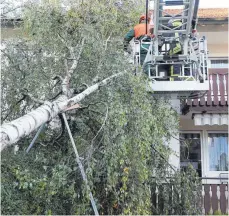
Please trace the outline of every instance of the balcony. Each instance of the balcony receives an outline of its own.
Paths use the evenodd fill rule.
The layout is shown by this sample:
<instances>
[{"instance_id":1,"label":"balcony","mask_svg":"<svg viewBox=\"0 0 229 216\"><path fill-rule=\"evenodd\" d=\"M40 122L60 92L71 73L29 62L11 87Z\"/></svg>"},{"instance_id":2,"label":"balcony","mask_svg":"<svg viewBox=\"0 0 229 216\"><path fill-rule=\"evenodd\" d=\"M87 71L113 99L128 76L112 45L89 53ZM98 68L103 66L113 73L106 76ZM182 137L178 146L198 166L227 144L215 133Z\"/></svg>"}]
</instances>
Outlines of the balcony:
<instances>
[{"instance_id":1,"label":"balcony","mask_svg":"<svg viewBox=\"0 0 229 216\"><path fill-rule=\"evenodd\" d=\"M194 199L197 201L193 207L195 209L199 208L200 212L204 215L208 215L217 214L219 215L228 214L228 178L200 178L202 181L202 185L198 192L193 193ZM161 215L167 214L172 215L178 212L183 215L187 215L188 214L183 208L184 203L183 202L185 190L185 183L180 183L184 185L179 192L176 188L175 190L173 184L167 183L169 184L161 185L158 187L154 187L154 190L151 191L152 195L152 201L154 208L154 214L163 214ZM165 188L167 192L166 196L169 196L169 209L164 209L164 205L163 201L165 200ZM210 181L217 181L222 183L217 184L213 184L205 183Z\"/></svg>"},{"instance_id":2,"label":"balcony","mask_svg":"<svg viewBox=\"0 0 229 216\"><path fill-rule=\"evenodd\" d=\"M217 211L220 215L229 213L228 212L228 179L224 179L226 180L224 184L223 180L220 184L207 184L203 183L202 186L202 214L216 214ZM202 182L206 181L207 180L213 180L217 178L202 178Z\"/></svg>"},{"instance_id":3,"label":"balcony","mask_svg":"<svg viewBox=\"0 0 229 216\"><path fill-rule=\"evenodd\" d=\"M209 91L207 91L204 97L197 99L187 99L183 105L182 112L185 116L188 112L200 113L204 113L208 112L213 113L228 113L228 69L226 68L213 68L209 69Z\"/></svg>"}]
</instances>

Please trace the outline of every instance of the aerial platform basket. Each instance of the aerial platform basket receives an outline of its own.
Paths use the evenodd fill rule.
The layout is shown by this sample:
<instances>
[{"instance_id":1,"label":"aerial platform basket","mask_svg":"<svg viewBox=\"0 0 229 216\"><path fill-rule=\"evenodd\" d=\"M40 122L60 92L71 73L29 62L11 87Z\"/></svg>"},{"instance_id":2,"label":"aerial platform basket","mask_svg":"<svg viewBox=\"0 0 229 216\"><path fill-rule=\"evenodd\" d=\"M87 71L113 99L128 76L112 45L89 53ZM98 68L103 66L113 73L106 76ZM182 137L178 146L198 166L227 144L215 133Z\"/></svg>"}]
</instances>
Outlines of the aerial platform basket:
<instances>
[{"instance_id":1,"label":"aerial platform basket","mask_svg":"<svg viewBox=\"0 0 229 216\"><path fill-rule=\"evenodd\" d=\"M149 84L150 89L148 90L151 91L155 94L162 95L172 98L176 98L180 99L185 98L193 99L200 98L205 95L209 87L209 83L200 83L196 81L151 81Z\"/></svg>"},{"instance_id":2,"label":"aerial platform basket","mask_svg":"<svg viewBox=\"0 0 229 216\"><path fill-rule=\"evenodd\" d=\"M178 98L197 98L203 96L209 88L208 71L208 58L207 43L205 37L199 38L194 29L196 20L198 4L198 0L154 0L154 6L153 19L154 25L153 36L150 40L145 38L135 41L134 50L134 58L136 66L140 65L141 54L141 50L145 50L146 56L142 66L143 72L147 74L151 81L149 86L155 94L161 94L170 96L174 96ZM169 55L170 46L177 43L181 44L181 52L176 55ZM168 9L167 11L165 6L179 6L178 14L170 14ZM178 27L172 27L168 25L168 21L180 19L182 24ZM171 67L175 68L179 68L179 73L176 73L176 77L170 73Z\"/></svg>"}]
</instances>

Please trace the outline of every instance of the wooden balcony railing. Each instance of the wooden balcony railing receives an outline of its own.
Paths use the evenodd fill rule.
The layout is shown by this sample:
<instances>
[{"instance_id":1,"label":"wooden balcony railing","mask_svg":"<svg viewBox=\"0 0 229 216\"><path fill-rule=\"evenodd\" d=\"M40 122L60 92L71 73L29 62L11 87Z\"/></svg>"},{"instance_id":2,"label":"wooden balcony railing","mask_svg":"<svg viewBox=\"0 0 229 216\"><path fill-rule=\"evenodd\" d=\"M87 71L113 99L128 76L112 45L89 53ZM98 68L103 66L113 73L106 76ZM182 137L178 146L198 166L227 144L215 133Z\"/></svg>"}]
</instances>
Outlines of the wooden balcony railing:
<instances>
[{"instance_id":1,"label":"wooden balcony railing","mask_svg":"<svg viewBox=\"0 0 229 216\"><path fill-rule=\"evenodd\" d=\"M205 97L205 101L208 101L208 98L213 104L214 105L226 105L228 100L228 69L212 69L210 70L209 71L209 91L207 95Z\"/></svg>"},{"instance_id":2,"label":"wooden balcony railing","mask_svg":"<svg viewBox=\"0 0 229 216\"><path fill-rule=\"evenodd\" d=\"M195 209L199 209L199 212L202 212L203 215L227 215L229 211L228 210L228 178L205 178L207 177L199 179L202 180L202 185L198 192L193 192L193 196L189 198L196 201L191 206ZM184 194L187 192L183 189L180 189L181 193L176 189L174 187L174 182L171 184L169 180L168 183L158 186L154 187L151 191L152 197L152 201L154 208L154 214L167 214L171 215L179 213L183 215L187 214L186 210L182 207L183 205ZM164 205L165 195L170 197L169 206L170 206L169 210L164 209ZM206 183L206 182L223 182L219 184L212 184ZM183 184L183 188L185 188L185 184ZM167 194L164 192L167 191Z\"/></svg>"},{"instance_id":3,"label":"wooden balcony railing","mask_svg":"<svg viewBox=\"0 0 229 216\"><path fill-rule=\"evenodd\" d=\"M206 110L213 109L219 110L219 107L227 107L228 105L228 69L221 69L211 68L213 69L209 69L209 90L204 97L197 99L187 99L185 104L191 107L201 108L201 110Z\"/></svg>"},{"instance_id":4,"label":"wooden balcony railing","mask_svg":"<svg viewBox=\"0 0 229 216\"><path fill-rule=\"evenodd\" d=\"M220 215L224 214L228 214L228 181L227 183L213 184L202 183L202 214L220 214ZM217 179L219 178L201 178L205 180ZM223 180L227 180L226 178Z\"/></svg>"}]
</instances>

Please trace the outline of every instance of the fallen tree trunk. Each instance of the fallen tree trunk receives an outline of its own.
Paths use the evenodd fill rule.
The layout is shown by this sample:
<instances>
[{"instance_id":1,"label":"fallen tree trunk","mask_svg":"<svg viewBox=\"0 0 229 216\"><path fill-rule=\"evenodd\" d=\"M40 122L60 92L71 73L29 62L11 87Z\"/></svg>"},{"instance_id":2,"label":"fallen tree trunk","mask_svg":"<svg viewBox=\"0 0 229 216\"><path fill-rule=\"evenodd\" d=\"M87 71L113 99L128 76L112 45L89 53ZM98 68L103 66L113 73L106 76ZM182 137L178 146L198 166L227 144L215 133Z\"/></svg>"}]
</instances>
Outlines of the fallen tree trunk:
<instances>
[{"instance_id":1,"label":"fallen tree trunk","mask_svg":"<svg viewBox=\"0 0 229 216\"><path fill-rule=\"evenodd\" d=\"M87 96L99 89L99 87L106 85L113 79L125 73L118 73L107 78L102 81L95 84L91 86L85 90L81 93L69 99L65 95L61 96L56 100L52 102L46 102L42 105L36 109L25 115L19 118L8 123L3 124L0 128L0 152L6 147L14 143L15 143L23 137L28 135L39 127L44 123L50 121L61 112L65 111L68 108L84 99Z\"/></svg>"}]
</instances>

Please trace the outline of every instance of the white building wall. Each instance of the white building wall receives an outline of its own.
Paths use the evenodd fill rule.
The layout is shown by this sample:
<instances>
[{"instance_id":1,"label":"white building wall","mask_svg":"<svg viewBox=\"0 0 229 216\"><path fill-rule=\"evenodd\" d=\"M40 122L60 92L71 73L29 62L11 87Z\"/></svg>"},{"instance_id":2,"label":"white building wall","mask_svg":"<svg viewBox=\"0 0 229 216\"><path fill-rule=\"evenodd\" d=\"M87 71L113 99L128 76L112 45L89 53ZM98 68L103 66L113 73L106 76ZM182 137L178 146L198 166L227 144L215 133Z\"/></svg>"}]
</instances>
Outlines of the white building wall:
<instances>
[{"instance_id":1,"label":"white building wall","mask_svg":"<svg viewBox=\"0 0 229 216\"><path fill-rule=\"evenodd\" d=\"M170 155L169 162L172 165L177 169L181 168L180 167L180 147L179 136L179 132L177 129L177 134L174 133L172 138L170 140L168 144L171 149L172 149L173 153ZM179 114L180 114L180 100L178 99L171 99L170 102L172 108Z\"/></svg>"}]
</instances>

